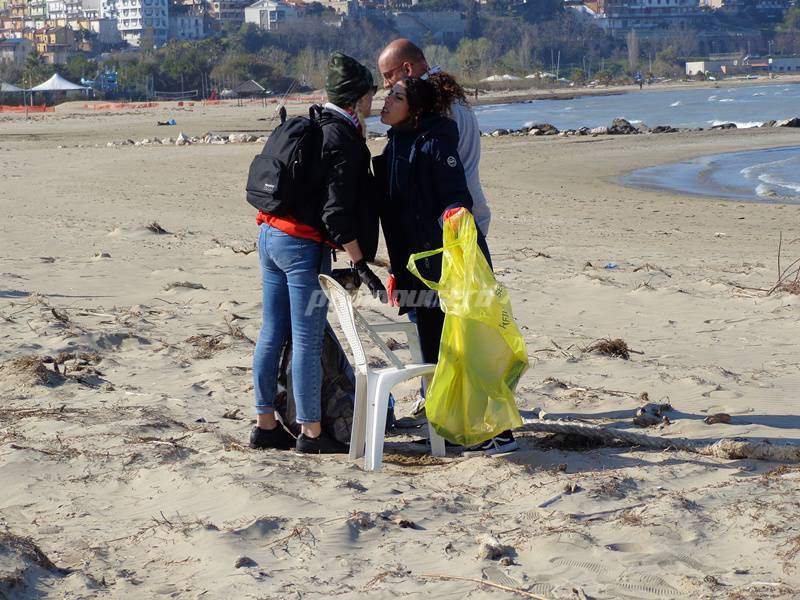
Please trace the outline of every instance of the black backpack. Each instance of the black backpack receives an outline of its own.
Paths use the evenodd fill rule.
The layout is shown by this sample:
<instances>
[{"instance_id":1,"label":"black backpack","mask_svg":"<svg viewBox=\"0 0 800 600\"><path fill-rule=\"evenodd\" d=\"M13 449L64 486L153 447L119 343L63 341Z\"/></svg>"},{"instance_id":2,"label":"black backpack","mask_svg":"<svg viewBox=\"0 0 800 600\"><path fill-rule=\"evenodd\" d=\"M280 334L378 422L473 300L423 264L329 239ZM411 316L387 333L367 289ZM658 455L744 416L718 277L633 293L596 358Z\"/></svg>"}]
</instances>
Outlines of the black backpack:
<instances>
[{"instance_id":1,"label":"black backpack","mask_svg":"<svg viewBox=\"0 0 800 600\"><path fill-rule=\"evenodd\" d=\"M258 210L276 216L291 214L299 202L321 202L324 188L322 179L325 170L321 168L323 141L321 107L314 105L309 110L309 117L294 117L287 120L285 108L281 108L281 123L270 135L261 153L254 158L250 166L246 189L246 200Z\"/></svg>"},{"instance_id":2,"label":"black backpack","mask_svg":"<svg viewBox=\"0 0 800 600\"><path fill-rule=\"evenodd\" d=\"M353 417L355 393L355 378L347 357L330 325L326 323L321 356L322 379L321 390L321 423L324 430L331 436L341 443L349 443ZM292 350L292 340L290 339L284 344L278 369L277 390L275 398L275 408L282 422L291 433L296 436L300 434L300 425L296 420L296 407L294 395L291 364Z\"/></svg>"}]
</instances>

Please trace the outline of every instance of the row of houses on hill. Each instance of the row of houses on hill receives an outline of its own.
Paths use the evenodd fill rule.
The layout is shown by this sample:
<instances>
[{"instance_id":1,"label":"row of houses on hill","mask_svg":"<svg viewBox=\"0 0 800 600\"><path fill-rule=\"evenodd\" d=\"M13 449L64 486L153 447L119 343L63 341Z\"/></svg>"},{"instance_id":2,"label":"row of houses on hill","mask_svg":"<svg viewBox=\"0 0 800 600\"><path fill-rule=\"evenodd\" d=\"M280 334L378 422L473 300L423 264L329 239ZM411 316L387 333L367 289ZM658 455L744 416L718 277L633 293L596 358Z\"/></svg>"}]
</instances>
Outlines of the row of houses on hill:
<instances>
[{"instance_id":1,"label":"row of houses on hill","mask_svg":"<svg viewBox=\"0 0 800 600\"><path fill-rule=\"evenodd\" d=\"M792 4L794 0L564 0L567 6L578 11L588 18L594 19L597 25L614 35L624 35L632 31L645 34L675 27L690 27L702 29L709 25L715 16L726 16L755 15L757 20L773 20L780 19L784 13Z\"/></svg>"},{"instance_id":2,"label":"row of houses on hill","mask_svg":"<svg viewBox=\"0 0 800 600\"><path fill-rule=\"evenodd\" d=\"M423 11L419 10L407 11L394 10L385 12L393 21L394 28L405 36L417 40L428 39L440 44L456 42L464 36L466 31L466 16L464 12L455 10ZM304 17L304 0L259 0L244 9L244 22L252 23L268 31L274 31L291 24L301 24ZM327 5L339 20L363 13L364 9L352 0L326 0ZM335 24L335 20L328 20L329 24Z\"/></svg>"},{"instance_id":3,"label":"row of houses on hill","mask_svg":"<svg viewBox=\"0 0 800 600\"><path fill-rule=\"evenodd\" d=\"M201 39L223 28L234 29L247 21L271 32L292 24L302 26L305 19L318 18L322 7L326 24L336 26L346 19L363 15L368 10L362 0L236 0L0 0L0 38L3 42L0 62L21 62L28 51L36 50L50 63L62 63L70 53L97 42L108 45L122 44L163 46L170 40ZM388 10L381 8L381 12L392 19L398 32L413 39L447 43L459 40L465 33L466 15L460 10Z\"/></svg>"}]
</instances>

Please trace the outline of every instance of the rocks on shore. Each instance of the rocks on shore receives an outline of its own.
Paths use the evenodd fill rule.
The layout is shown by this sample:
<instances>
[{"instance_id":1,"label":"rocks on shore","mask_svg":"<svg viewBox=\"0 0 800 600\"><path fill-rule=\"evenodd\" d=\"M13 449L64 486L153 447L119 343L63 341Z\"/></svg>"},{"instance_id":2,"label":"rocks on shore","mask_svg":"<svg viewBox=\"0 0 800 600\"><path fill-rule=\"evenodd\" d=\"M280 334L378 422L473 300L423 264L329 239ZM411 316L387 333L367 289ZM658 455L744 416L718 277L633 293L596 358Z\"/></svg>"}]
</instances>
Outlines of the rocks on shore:
<instances>
[{"instance_id":1,"label":"rocks on shore","mask_svg":"<svg viewBox=\"0 0 800 600\"><path fill-rule=\"evenodd\" d=\"M640 133L638 129L631 124L630 122L623 118L615 118L612 123L607 132L610 135L627 135Z\"/></svg>"},{"instance_id":2,"label":"rocks on shore","mask_svg":"<svg viewBox=\"0 0 800 600\"><path fill-rule=\"evenodd\" d=\"M189 136L181 131L176 138L169 137L163 138L145 138L139 141L129 139L121 141L114 141L106 143L106 147L127 146L140 146L169 145L184 146L198 144L206 144L217 145L236 144L265 143L267 138L264 136L258 136L246 133L239 133L228 135L222 135L209 132L199 137Z\"/></svg>"},{"instance_id":3,"label":"rocks on shore","mask_svg":"<svg viewBox=\"0 0 800 600\"><path fill-rule=\"evenodd\" d=\"M600 135L620 135L659 134L696 131L703 131L703 128L676 128L669 125L660 125L649 127L642 123L635 125L623 118L618 118L613 120L610 126L601 126L592 128L584 127L577 129L560 130L551 124L544 123L527 126L517 130L500 128L488 133L481 133L485 137L524 136L552 136L565 137L590 135L594 137ZM760 127L781 127L800 128L800 117L777 121L771 120L764 123ZM714 125L709 129L716 130L736 129L737 125L731 122Z\"/></svg>"},{"instance_id":4,"label":"rocks on shore","mask_svg":"<svg viewBox=\"0 0 800 600\"><path fill-rule=\"evenodd\" d=\"M531 125L528 129L529 129L529 136L531 131L536 131L538 132L532 135L542 135L546 136L551 135L556 135L560 133L558 129L554 126L550 124L544 123Z\"/></svg>"},{"instance_id":5,"label":"rocks on shore","mask_svg":"<svg viewBox=\"0 0 800 600\"><path fill-rule=\"evenodd\" d=\"M777 127L781 127L800 128L800 117L795 117L790 119L786 119L776 122L774 126Z\"/></svg>"},{"instance_id":6,"label":"rocks on shore","mask_svg":"<svg viewBox=\"0 0 800 600\"><path fill-rule=\"evenodd\" d=\"M649 127L642 123L635 125L623 118L615 118L610 126L584 127L577 129L560 130L552 124L540 123L529 125L517 130L501 128L480 135L487 137L526 136L552 136L563 137L582 136L659 134L692 131L703 131L703 128L676 128L669 125L660 125ZM247 133L239 133L224 135L209 132L199 137L189 136L181 131L176 138L147 138L137 141L131 139L108 142L106 147L130 146L176 145L181 146L200 144L220 145L235 144L265 143L268 138ZM779 121L769 120L762 124L761 128L777 127L800 128L800 116ZM709 129L716 130L737 129L737 124L730 122L714 125ZM370 139L384 139L386 134L371 133Z\"/></svg>"},{"instance_id":7,"label":"rocks on shore","mask_svg":"<svg viewBox=\"0 0 800 600\"><path fill-rule=\"evenodd\" d=\"M659 125L649 130L649 133L659 134L662 133L675 133L679 130L668 125Z\"/></svg>"}]
</instances>

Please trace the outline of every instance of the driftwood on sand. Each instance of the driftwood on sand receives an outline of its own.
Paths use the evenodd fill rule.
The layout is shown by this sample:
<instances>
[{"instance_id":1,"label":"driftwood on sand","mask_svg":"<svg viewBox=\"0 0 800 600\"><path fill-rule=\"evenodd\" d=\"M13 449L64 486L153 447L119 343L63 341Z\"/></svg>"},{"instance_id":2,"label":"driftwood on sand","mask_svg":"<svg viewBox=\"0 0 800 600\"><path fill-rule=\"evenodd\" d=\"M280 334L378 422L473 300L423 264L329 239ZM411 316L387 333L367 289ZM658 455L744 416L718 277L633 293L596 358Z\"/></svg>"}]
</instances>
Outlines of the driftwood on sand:
<instances>
[{"instance_id":1,"label":"driftwood on sand","mask_svg":"<svg viewBox=\"0 0 800 600\"><path fill-rule=\"evenodd\" d=\"M525 419L520 430L537 432L573 434L601 440L608 443L619 442L650 448L680 450L723 459L752 459L792 463L800 463L800 446L787 444L783 445L772 444L766 441L754 441L735 439L722 439L709 443L683 438L666 438L648 435L617 428L563 420Z\"/></svg>"}]
</instances>

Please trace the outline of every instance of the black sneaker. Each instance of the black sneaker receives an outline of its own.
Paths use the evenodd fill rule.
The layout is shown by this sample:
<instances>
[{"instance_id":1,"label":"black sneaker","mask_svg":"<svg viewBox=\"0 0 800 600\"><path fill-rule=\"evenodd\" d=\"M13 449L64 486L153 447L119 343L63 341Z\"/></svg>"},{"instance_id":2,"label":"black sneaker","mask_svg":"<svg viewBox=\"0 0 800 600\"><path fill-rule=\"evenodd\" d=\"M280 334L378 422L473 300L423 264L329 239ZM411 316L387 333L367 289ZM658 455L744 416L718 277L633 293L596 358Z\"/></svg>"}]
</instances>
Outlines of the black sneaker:
<instances>
[{"instance_id":1,"label":"black sneaker","mask_svg":"<svg viewBox=\"0 0 800 600\"><path fill-rule=\"evenodd\" d=\"M307 454L346 454L350 451L348 445L342 443L336 440L323 431L317 438L308 437L302 433L298 436L295 447L297 452Z\"/></svg>"},{"instance_id":2,"label":"black sneaker","mask_svg":"<svg viewBox=\"0 0 800 600\"><path fill-rule=\"evenodd\" d=\"M472 457L482 455L490 456L492 455L511 452L518 450L519 446L510 430L507 430L502 433L484 442L465 449L462 455L466 457Z\"/></svg>"},{"instance_id":3,"label":"black sneaker","mask_svg":"<svg viewBox=\"0 0 800 600\"><path fill-rule=\"evenodd\" d=\"M296 441L294 437L289 433L279 424L276 428L269 430L262 429L256 426L251 432L249 443L250 448L257 449L265 449L269 448L283 450L288 450L294 448Z\"/></svg>"},{"instance_id":4,"label":"black sneaker","mask_svg":"<svg viewBox=\"0 0 800 600\"><path fill-rule=\"evenodd\" d=\"M430 449L430 438L420 438L412 440L412 443L418 445L425 445ZM461 448L461 445L450 441L445 438L445 448Z\"/></svg>"}]
</instances>

